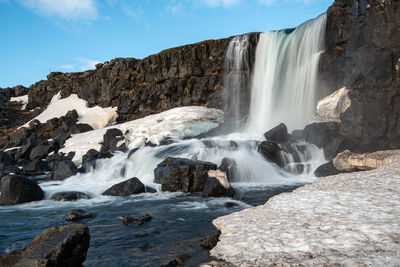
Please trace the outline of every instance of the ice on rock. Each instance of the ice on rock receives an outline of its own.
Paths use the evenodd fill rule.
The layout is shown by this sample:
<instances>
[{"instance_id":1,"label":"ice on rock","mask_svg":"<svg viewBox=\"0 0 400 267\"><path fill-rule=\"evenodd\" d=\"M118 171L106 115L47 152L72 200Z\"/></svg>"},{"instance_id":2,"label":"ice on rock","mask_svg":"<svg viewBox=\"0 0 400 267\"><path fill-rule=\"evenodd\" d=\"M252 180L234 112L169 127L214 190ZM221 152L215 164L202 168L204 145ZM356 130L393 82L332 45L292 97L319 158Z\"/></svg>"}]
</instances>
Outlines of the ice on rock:
<instances>
[{"instance_id":1,"label":"ice on rock","mask_svg":"<svg viewBox=\"0 0 400 267\"><path fill-rule=\"evenodd\" d=\"M61 98L61 92L60 92L54 96L46 109L34 119L38 120L42 123L46 122L46 121L55 117L60 117L66 115L68 111L76 110L79 116L78 123L85 123L90 125L95 129L103 128L107 126L115 123L118 116L117 111L117 107L112 107L104 108L97 106L90 108L87 101L80 98L75 94L72 94L66 98ZM28 123L23 126L27 126L29 122Z\"/></svg>"},{"instance_id":2,"label":"ice on rock","mask_svg":"<svg viewBox=\"0 0 400 267\"><path fill-rule=\"evenodd\" d=\"M223 110L209 108L198 106L189 106L176 108L139 119L123 123L92 131L74 135L65 142L65 147L60 151L64 153L75 152L74 162L79 162L82 157L88 150L93 149L99 150L103 140L103 136L109 128L118 128L124 133L125 143L129 149L143 146L146 142L150 142L154 144L159 144L164 138L178 139L182 139L186 137L195 137L216 127L223 122Z\"/></svg>"},{"instance_id":3,"label":"ice on rock","mask_svg":"<svg viewBox=\"0 0 400 267\"><path fill-rule=\"evenodd\" d=\"M281 194L270 199L266 204L253 208L248 209L215 219L213 223L221 232L220 240L215 248L211 252L211 256L224 260L236 266L252 266L299 265L303 266L318 265L343 265L355 263L361 265L396 266L400 264L400 162L396 162L378 169L370 171L342 174L321 178L312 184L304 186L290 193ZM248 248L243 248L242 243L251 240Z\"/></svg>"}]
</instances>

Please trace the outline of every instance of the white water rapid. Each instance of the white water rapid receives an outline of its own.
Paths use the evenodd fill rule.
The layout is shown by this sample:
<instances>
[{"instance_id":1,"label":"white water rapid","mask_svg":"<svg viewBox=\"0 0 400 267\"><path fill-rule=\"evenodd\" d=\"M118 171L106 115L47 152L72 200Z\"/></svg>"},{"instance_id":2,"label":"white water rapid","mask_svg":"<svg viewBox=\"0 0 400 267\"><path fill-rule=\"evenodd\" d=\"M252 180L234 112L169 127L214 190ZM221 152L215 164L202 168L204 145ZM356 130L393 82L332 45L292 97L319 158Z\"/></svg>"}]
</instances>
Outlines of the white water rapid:
<instances>
[{"instance_id":1,"label":"white water rapid","mask_svg":"<svg viewBox=\"0 0 400 267\"><path fill-rule=\"evenodd\" d=\"M324 49L324 36L326 24L326 13L317 18L309 21L301 25L292 31L285 30L262 33L256 51L256 55L251 92L251 103L247 131L258 134L260 134L282 122L286 124L290 130L303 128L306 124L310 122L314 114L315 106L315 91L318 85L317 73L320 55Z\"/></svg>"}]
</instances>

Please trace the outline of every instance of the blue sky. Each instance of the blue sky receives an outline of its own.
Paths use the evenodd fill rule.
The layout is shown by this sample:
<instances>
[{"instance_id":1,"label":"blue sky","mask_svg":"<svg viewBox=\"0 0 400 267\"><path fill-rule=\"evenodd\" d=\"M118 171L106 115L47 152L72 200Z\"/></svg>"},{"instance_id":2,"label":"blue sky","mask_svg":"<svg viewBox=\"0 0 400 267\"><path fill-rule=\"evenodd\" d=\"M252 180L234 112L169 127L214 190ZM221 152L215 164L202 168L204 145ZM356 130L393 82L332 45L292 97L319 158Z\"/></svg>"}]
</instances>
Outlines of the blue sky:
<instances>
[{"instance_id":1,"label":"blue sky","mask_svg":"<svg viewBox=\"0 0 400 267\"><path fill-rule=\"evenodd\" d=\"M210 39L216 39L251 32L262 32L270 30L294 27L326 11L334 0L0 0L0 55L1 59L0 70L0 87L4 88L21 84L26 86L45 78L50 71L74 72L92 68L98 62L103 62L118 57L129 57L142 58L168 48Z\"/></svg>"}]
</instances>

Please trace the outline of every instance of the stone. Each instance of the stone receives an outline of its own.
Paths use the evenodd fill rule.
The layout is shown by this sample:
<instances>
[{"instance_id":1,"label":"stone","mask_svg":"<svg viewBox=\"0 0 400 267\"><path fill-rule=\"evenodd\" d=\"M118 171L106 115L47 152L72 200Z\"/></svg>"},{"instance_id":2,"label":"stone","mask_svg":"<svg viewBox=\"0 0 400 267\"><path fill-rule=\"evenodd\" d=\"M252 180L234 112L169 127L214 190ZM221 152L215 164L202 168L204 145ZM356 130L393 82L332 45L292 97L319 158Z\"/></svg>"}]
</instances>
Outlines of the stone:
<instances>
[{"instance_id":1,"label":"stone","mask_svg":"<svg viewBox=\"0 0 400 267\"><path fill-rule=\"evenodd\" d=\"M361 154L357 153L353 153L347 150L340 153L333 159L333 164L336 169L340 171L346 171L348 172L358 170L369 170L376 169L385 165L395 162L400 161L400 149L395 150L391 150L379 151L368 153L363 153Z\"/></svg>"},{"instance_id":2,"label":"stone","mask_svg":"<svg viewBox=\"0 0 400 267\"><path fill-rule=\"evenodd\" d=\"M207 197L232 197L235 193L234 189L230 186L228 182L229 187L226 187L222 182L221 184L220 179L212 177L210 177L205 183L204 188L202 194L202 196Z\"/></svg>"},{"instance_id":3,"label":"stone","mask_svg":"<svg viewBox=\"0 0 400 267\"><path fill-rule=\"evenodd\" d=\"M349 90L345 87L340 89L318 101L317 106L317 119L324 121L331 121L340 122L340 115L346 111L351 105L351 101L348 96Z\"/></svg>"},{"instance_id":4,"label":"stone","mask_svg":"<svg viewBox=\"0 0 400 267\"><path fill-rule=\"evenodd\" d=\"M92 128L89 124L85 124L79 123L77 124L73 126L72 126L70 130L71 134L75 134L82 133L94 130L93 127Z\"/></svg>"},{"instance_id":5,"label":"stone","mask_svg":"<svg viewBox=\"0 0 400 267\"><path fill-rule=\"evenodd\" d=\"M59 148L62 148L64 145L67 139L71 137L70 136L69 133L65 132L63 132L59 133L59 134L55 136L53 140L54 140L55 144L57 144Z\"/></svg>"},{"instance_id":6,"label":"stone","mask_svg":"<svg viewBox=\"0 0 400 267\"><path fill-rule=\"evenodd\" d=\"M124 140L124 137L122 131L118 129L114 128L107 130L103 137L103 145L108 148L112 151L116 151L121 149L118 145L117 147L118 142Z\"/></svg>"},{"instance_id":7,"label":"stone","mask_svg":"<svg viewBox=\"0 0 400 267\"><path fill-rule=\"evenodd\" d=\"M48 164L44 161L40 159L37 159L30 161L25 164L22 169L23 172L30 173L42 173L49 170L49 168Z\"/></svg>"},{"instance_id":8,"label":"stone","mask_svg":"<svg viewBox=\"0 0 400 267\"><path fill-rule=\"evenodd\" d=\"M237 174L237 164L235 160L231 158L223 158L219 167L217 168L220 170L226 172L227 178L229 182L232 182L238 179Z\"/></svg>"},{"instance_id":9,"label":"stone","mask_svg":"<svg viewBox=\"0 0 400 267\"><path fill-rule=\"evenodd\" d=\"M82 162L83 164L86 160L86 159L90 158L92 159L96 159L100 157L100 152L98 152L98 151L94 149L91 149L87 151L86 154L82 156Z\"/></svg>"},{"instance_id":10,"label":"stone","mask_svg":"<svg viewBox=\"0 0 400 267\"><path fill-rule=\"evenodd\" d=\"M94 218L94 214L90 213L87 213L86 211L79 209L74 209L69 211L68 211L66 215L65 216L67 221L76 221L90 218Z\"/></svg>"},{"instance_id":11,"label":"stone","mask_svg":"<svg viewBox=\"0 0 400 267\"><path fill-rule=\"evenodd\" d=\"M2 256L0 262L3 267L11 266L59 266L72 267L83 266L89 246L90 240L89 229L87 226L79 224L70 224L72 225L59 226L50 228L44 232L35 237L31 243L20 249Z\"/></svg>"},{"instance_id":12,"label":"stone","mask_svg":"<svg viewBox=\"0 0 400 267\"><path fill-rule=\"evenodd\" d=\"M87 173L88 173L96 168L96 165L97 159L91 158L87 158L82 164L81 169L80 167L80 172Z\"/></svg>"},{"instance_id":13,"label":"stone","mask_svg":"<svg viewBox=\"0 0 400 267\"><path fill-rule=\"evenodd\" d=\"M217 169L216 165L212 163L203 161L197 161L186 159L169 157L157 165L157 167L154 171L154 183L161 184L162 191L179 192L188 192L193 193L198 192L202 192L205 184L208 179L208 171Z\"/></svg>"},{"instance_id":14,"label":"stone","mask_svg":"<svg viewBox=\"0 0 400 267\"><path fill-rule=\"evenodd\" d=\"M337 170L333 164L333 161L330 161L326 163L321 165L314 171L314 175L317 177L322 177L339 174L340 172L341 171Z\"/></svg>"},{"instance_id":15,"label":"stone","mask_svg":"<svg viewBox=\"0 0 400 267\"><path fill-rule=\"evenodd\" d=\"M58 201L75 201L81 199L90 199L90 196L85 193L76 191L69 191L65 192L61 192L55 193L50 197L51 200Z\"/></svg>"},{"instance_id":16,"label":"stone","mask_svg":"<svg viewBox=\"0 0 400 267\"><path fill-rule=\"evenodd\" d=\"M219 240L219 235L220 237L221 233L219 230L218 233L214 235L208 237L202 240L201 244L199 245L208 250L209 250L213 249L217 244Z\"/></svg>"},{"instance_id":17,"label":"stone","mask_svg":"<svg viewBox=\"0 0 400 267\"><path fill-rule=\"evenodd\" d=\"M282 123L277 126L268 131L269 132L264 133L264 136L266 139L267 140L275 142L286 142L289 140L289 136L288 132L287 127L284 123Z\"/></svg>"},{"instance_id":18,"label":"stone","mask_svg":"<svg viewBox=\"0 0 400 267\"><path fill-rule=\"evenodd\" d=\"M128 196L130 195L144 193L145 191L145 186L138 178L134 177L122 182L114 185L108 189L104 192L103 191L103 195L120 196Z\"/></svg>"},{"instance_id":19,"label":"stone","mask_svg":"<svg viewBox=\"0 0 400 267\"><path fill-rule=\"evenodd\" d=\"M21 146L30 135L32 132L31 130L25 127L22 127L9 135L10 139L10 143L14 146Z\"/></svg>"},{"instance_id":20,"label":"stone","mask_svg":"<svg viewBox=\"0 0 400 267\"><path fill-rule=\"evenodd\" d=\"M77 174L78 172L78 170L76 166L72 161L68 159L57 161L54 168L54 174L52 178L54 180L63 180Z\"/></svg>"},{"instance_id":21,"label":"stone","mask_svg":"<svg viewBox=\"0 0 400 267\"><path fill-rule=\"evenodd\" d=\"M44 197L44 193L42 189L36 183L25 177L16 175L8 175L1 178L1 186L0 205L14 205L29 202L42 200Z\"/></svg>"},{"instance_id":22,"label":"stone","mask_svg":"<svg viewBox=\"0 0 400 267\"><path fill-rule=\"evenodd\" d=\"M32 160L39 159L43 159L47 157L49 153L53 151L54 150L52 146L49 144L42 144L33 148L30 153L29 158Z\"/></svg>"},{"instance_id":23,"label":"stone","mask_svg":"<svg viewBox=\"0 0 400 267\"><path fill-rule=\"evenodd\" d=\"M276 164L280 167L285 167L286 163L281 155L282 155L283 149L278 143L270 141L263 141L258 147L258 152L260 152L267 160L272 162Z\"/></svg>"},{"instance_id":24,"label":"stone","mask_svg":"<svg viewBox=\"0 0 400 267\"><path fill-rule=\"evenodd\" d=\"M134 223L138 225L142 225L145 222L147 222L151 220L152 218L149 214L145 214L145 215L137 217L127 216L122 219L123 223L127 225Z\"/></svg>"},{"instance_id":25,"label":"stone","mask_svg":"<svg viewBox=\"0 0 400 267\"><path fill-rule=\"evenodd\" d=\"M154 188L149 186L145 186L145 189L146 193L157 193L157 190Z\"/></svg>"}]
</instances>

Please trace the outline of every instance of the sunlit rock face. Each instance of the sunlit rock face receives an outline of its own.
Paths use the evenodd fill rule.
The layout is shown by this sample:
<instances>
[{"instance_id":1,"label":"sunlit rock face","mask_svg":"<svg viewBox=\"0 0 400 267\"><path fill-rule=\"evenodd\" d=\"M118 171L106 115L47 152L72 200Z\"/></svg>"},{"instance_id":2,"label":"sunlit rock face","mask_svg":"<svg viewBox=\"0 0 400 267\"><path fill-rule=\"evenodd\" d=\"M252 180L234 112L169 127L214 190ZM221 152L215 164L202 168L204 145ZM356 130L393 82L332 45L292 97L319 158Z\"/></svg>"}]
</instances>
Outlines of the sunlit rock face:
<instances>
[{"instance_id":1,"label":"sunlit rock face","mask_svg":"<svg viewBox=\"0 0 400 267\"><path fill-rule=\"evenodd\" d=\"M400 148L400 60L400 1L394 1L362 0L358 1L346 0L336 0L327 11L326 50L321 56L320 73L320 87L318 100L341 88L345 87L349 89L348 95L351 105L340 117L339 134L344 139L342 148L361 153L371 151Z\"/></svg>"},{"instance_id":2,"label":"sunlit rock face","mask_svg":"<svg viewBox=\"0 0 400 267\"><path fill-rule=\"evenodd\" d=\"M394 162L400 161L400 150L394 150L378 151L370 153L359 154L351 152L347 150L339 154L333 159L333 163L336 169L340 171L365 170L370 170L375 169Z\"/></svg>"},{"instance_id":3,"label":"sunlit rock face","mask_svg":"<svg viewBox=\"0 0 400 267\"><path fill-rule=\"evenodd\" d=\"M340 115L344 112L350 107L351 103L350 99L348 97L348 92L349 90L343 87L332 94L318 101L317 106L317 119L324 121L333 121L340 122Z\"/></svg>"}]
</instances>

